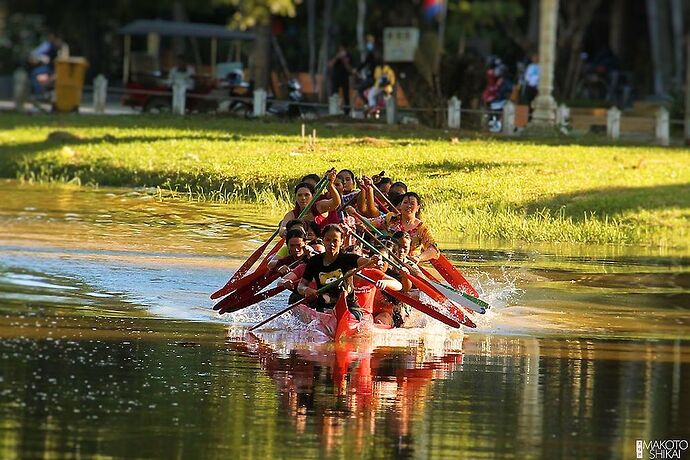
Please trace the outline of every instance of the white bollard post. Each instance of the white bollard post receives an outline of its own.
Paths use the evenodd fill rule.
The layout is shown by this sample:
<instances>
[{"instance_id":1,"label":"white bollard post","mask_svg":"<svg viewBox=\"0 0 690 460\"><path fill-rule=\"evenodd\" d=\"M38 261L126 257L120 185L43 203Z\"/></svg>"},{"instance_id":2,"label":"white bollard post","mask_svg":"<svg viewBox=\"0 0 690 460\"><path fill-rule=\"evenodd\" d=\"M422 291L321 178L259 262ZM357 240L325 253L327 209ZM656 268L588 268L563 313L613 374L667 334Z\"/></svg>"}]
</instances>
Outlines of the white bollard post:
<instances>
[{"instance_id":1,"label":"white bollard post","mask_svg":"<svg viewBox=\"0 0 690 460\"><path fill-rule=\"evenodd\" d=\"M461 123L461 101L454 95L448 102L448 129L460 129Z\"/></svg>"},{"instance_id":2,"label":"white bollard post","mask_svg":"<svg viewBox=\"0 0 690 460\"><path fill-rule=\"evenodd\" d=\"M94 113L101 114L105 113L105 110L107 98L107 93L108 81L104 75L100 74L94 79L93 86L93 99Z\"/></svg>"},{"instance_id":3,"label":"white bollard post","mask_svg":"<svg viewBox=\"0 0 690 460\"><path fill-rule=\"evenodd\" d=\"M329 97L328 106L329 115L337 115L341 114L340 105L340 98L339 94L335 93Z\"/></svg>"},{"instance_id":4,"label":"white bollard post","mask_svg":"<svg viewBox=\"0 0 690 460\"><path fill-rule=\"evenodd\" d=\"M396 121L396 104L395 97L392 95L385 99L386 116L387 124L394 125Z\"/></svg>"},{"instance_id":5,"label":"white bollard post","mask_svg":"<svg viewBox=\"0 0 690 460\"><path fill-rule=\"evenodd\" d=\"M510 135L514 134L515 130L515 121L516 107L514 103L509 101L504 104L502 115L502 130L503 134Z\"/></svg>"},{"instance_id":6,"label":"white bollard post","mask_svg":"<svg viewBox=\"0 0 690 460\"><path fill-rule=\"evenodd\" d=\"M621 111L617 107L613 107L607 111L607 137L613 140L618 140L620 137L620 133Z\"/></svg>"},{"instance_id":7,"label":"white bollard post","mask_svg":"<svg viewBox=\"0 0 690 460\"><path fill-rule=\"evenodd\" d=\"M187 86L185 81L183 77L175 78L172 85L172 90L173 94L172 99L172 113L179 115L184 115L185 111L186 99L186 94Z\"/></svg>"},{"instance_id":8,"label":"white bollard post","mask_svg":"<svg viewBox=\"0 0 690 460\"><path fill-rule=\"evenodd\" d=\"M665 107L661 107L656 114L656 138L659 144L663 146L668 146L670 142L670 120L669 111Z\"/></svg>"},{"instance_id":9,"label":"white bollard post","mask_svg":"<svg viewBox=\"0 0 690 460\"><path fill-rule=\"evenodd\" d=\"M28 73L23 69L21 68L16 70L13 74L13 98L15 106L15 110L19 111L23 111L26 101L28 94Z\"/></svg>"},{"instance_id":10,"label":"white bollard post","mask_svg":"<svg viewBox=\"0 0 690 460\"><path fill-rule=\"evenodd\" d=\"M253 113L255 117L261 117L265 116L266 112L266 102L267 94L264 89L258 89L254 91L253 109Z\"/></svg>"},{"instance_id":11,"label":"white bollard post","mask_svg":"<svg viewBox=\"0 0 690 460\"><path fill-rule=\"evenodd\" d=\"M557 125L562 133L567 134L569 129L570 121L570 109L565 104L561 103L558 107L556 117Z\"/></svg>"}]
</instances>

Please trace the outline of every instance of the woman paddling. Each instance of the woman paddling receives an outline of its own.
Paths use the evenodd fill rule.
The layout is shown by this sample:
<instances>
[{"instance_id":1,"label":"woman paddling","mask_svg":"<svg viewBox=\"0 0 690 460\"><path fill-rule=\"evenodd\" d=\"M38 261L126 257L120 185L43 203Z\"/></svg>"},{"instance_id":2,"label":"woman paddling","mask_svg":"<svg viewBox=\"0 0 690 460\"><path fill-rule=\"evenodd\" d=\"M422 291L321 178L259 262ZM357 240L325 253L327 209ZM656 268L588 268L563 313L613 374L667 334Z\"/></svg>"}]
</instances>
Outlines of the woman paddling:
<instances>
[{"instance_id":1,"label":"woman paddling","mask_svg":"<svg viewBox=\"0 0 690 460\"><path fill-rule=\"evenodd\" d=\"M297 289L300 294L304 296L306 300L312 302L314 309L318 312L325 312L333 309L343 288L348 292L347 302L350 313L358 320L363 320L364 312L359 308L352 293L351 282L344 283L343 287L335 287L318 296L317 290L332 281L341 277L350 270L371 262L371 259L341 252L343 232L339 225L331 224L324 229L323 236L325 252L311 257L307 263L306 269ZM317 288L308 287L311 281L315 281ZM378 257L372 261L379 261Z\"/></svg>"},{"instance_id":2,"label":"woman paddling","mask_svg":"<svg viewBox=\"0 0 690 460\"><path fill-rule=\"evenodd\" d=\"M362 269L361 276L355 275L354 284L355 294L357 298L360 308L373 316L375 323L382 324L392 327L400 327L402 320L396 323L394 320L394 313L393 309L396 301L384 293L386 289L397 291L404 290L405 287L402 281L406 281L399 274L391 269L383 257L375 267ZM380 248L381 254L387 257L389 256L389 248Z\"/></svg>"},{"instance_id":3,"label":"woman paddling","mask_svg":"<svg viewBox=\"0 0 690 460\"><path fill-rule=\"evenodd\" d=\"M409 233L405 231L397 231L391 235L392 239L396 243L393 249L393 253L397 259L398 259L403 263L405 268L413 275L417 277L422 277L423 274L416 263L409 258L411 247L412 239Z\"/></svg>"},{"instance_id":4,"label":"woman paddling","mask_svg":"<svg viewBox=\"0 0 690 460\"><path fill-rule=\"evenodd\" d=\"M278 272L282 275L282 279L278 282L278 286L284 287L292 292L289 298L289 304L293 303L302 297L297 293L296 288L304 273L306 267L306 263L301 263L291 269L287 266L298 260L307 261L309 257L309 253L305 234L299 230L292 230L287 233L286 239L290 253L288 260L280 262L287 262L279 265Z\"/></svg>"},{"instance_id":5,"label":"woman paddling","mask_svg":"<svg viewBox=\"0 0 690 460\"><path fill-rule=\"evenodd\" d=\"M418 257L411 256L417 263L437 259L440 255L430 231L426 224L418 218L422 203L421 199L417 193L411 192L403 193L400 203L397 208L401 214L390 213L372 220L372 224L378 228L386 231L390 234L400 231L404 231L410 234L411 240L410 254L414 254L418 249L422 249Z\"/></svg>"},{"instance_id":6,"label":"woman paddling","mask_svg":"<svg viewBox=\"0 0 690 460\"><path fill-rule=\"evenodd\" d=\"M288 231L285 238L286 242L287 254L283 256L275 256L268 262L268 268L273 271L274 270L284 277L290 270L289 266L300 260L306 260L308 255L306 248L305 233L303 229L296 227Z\"/></svg>"},{"instance_id":7,"label":"woman paddling","mask_svg":"<svg viewBox=\"0 0 690 460\"><path fill-rule=\"evenodd\" d=\"M329 211L335 211L341 203L340 195L335 188L334 183L336 176L336 171L333 169L327 172L329 198L322 199L314 203L303 217L306 220L312 220L318 223L326 218ZM287 231L286 225L289 221L300 217L300 214L311 201L314 195L315 191L314 187L308 182L301 182L295 188L295 195L296 201L294 209L287 212L280 224L280 235L284 237Z\"/></svg>"}]
</instances>

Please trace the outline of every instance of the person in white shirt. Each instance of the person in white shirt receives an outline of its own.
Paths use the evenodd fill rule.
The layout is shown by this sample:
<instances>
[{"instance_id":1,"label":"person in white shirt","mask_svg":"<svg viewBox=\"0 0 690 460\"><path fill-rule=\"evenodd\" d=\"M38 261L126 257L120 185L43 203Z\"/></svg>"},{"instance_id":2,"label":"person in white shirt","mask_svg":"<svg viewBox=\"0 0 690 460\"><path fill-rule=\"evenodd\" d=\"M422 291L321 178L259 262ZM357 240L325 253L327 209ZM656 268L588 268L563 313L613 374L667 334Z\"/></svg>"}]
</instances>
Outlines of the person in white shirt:
<instances>
[{"instance_id":1,"label":"person in white shirt","mask_svg":"<svg viewBox=\"0 0 690 460\"><path fill-rule=\"evenodd\" d=\"M526 67L524 78L526 86L525 89L525 94L529 109L529 116L530 120L533 110L532 103L538 94L538 90L540 70L538 59L538 55L535 53L531 55L531 63Z\"/></svg>"}]
</instances>

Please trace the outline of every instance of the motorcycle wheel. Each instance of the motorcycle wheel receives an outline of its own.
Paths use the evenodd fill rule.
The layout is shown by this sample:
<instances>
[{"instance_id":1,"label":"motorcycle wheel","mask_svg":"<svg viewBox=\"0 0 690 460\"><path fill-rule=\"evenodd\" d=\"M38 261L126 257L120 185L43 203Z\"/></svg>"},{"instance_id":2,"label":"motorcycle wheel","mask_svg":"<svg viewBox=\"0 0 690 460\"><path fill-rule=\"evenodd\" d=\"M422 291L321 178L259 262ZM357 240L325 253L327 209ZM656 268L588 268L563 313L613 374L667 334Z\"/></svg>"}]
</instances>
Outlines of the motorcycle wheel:
<instances>
[{"instance_id":1,"label":"motorcycle wheel","mask_svg":"<svg viewBox=\"0 0 690 460\"><path fill-rule=\"evenodd\" d=\"M488 124L489 130L490 132L495 133L500 133L502 129L502 122L501 120L496 118L491 118L493 119L490 119Z\"/></svg>"},{"instance_id":2,"label":"motorcycle wheel","mask_svg":"<svg viewBox=\"0 0 690 460\"><path fill-rule=\"evenodd\" d=\"M170 113L172 109L171 105L171 101L166 98L162 97L153 97L147 101L143 108L143 112L148 113Z\"/></svg>"}]
</instances>

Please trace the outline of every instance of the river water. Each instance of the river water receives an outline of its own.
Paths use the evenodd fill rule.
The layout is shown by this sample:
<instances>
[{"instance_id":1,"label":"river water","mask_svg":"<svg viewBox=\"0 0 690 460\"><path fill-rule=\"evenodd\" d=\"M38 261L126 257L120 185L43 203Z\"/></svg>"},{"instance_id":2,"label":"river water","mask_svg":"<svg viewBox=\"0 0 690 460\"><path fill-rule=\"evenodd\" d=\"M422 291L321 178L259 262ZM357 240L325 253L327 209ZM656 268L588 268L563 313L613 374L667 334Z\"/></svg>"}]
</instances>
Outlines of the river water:
<instances>
[{"instance_id":1,"label":"river water","mask_svg":"<svg viewBox=\"0 0 690 460\"><path fill-rule=\"evenodd\" d=\"M160 200L146 191L21 184L15 181L0 181L0 458L518 458L675 458L645 443L637 457L637 441L690 440L690 254L666 249L453 241L448 235L441 245L494 308L476 318L477 330L452 331L430 320L422 329L398 330L335 347L287 316L253 336L245 328L284 305L284 296L223 318L213 312L208 297L273 230L256 207ZM689 450L676 452L690 458Z\"/></svg>"}]
</instances>

